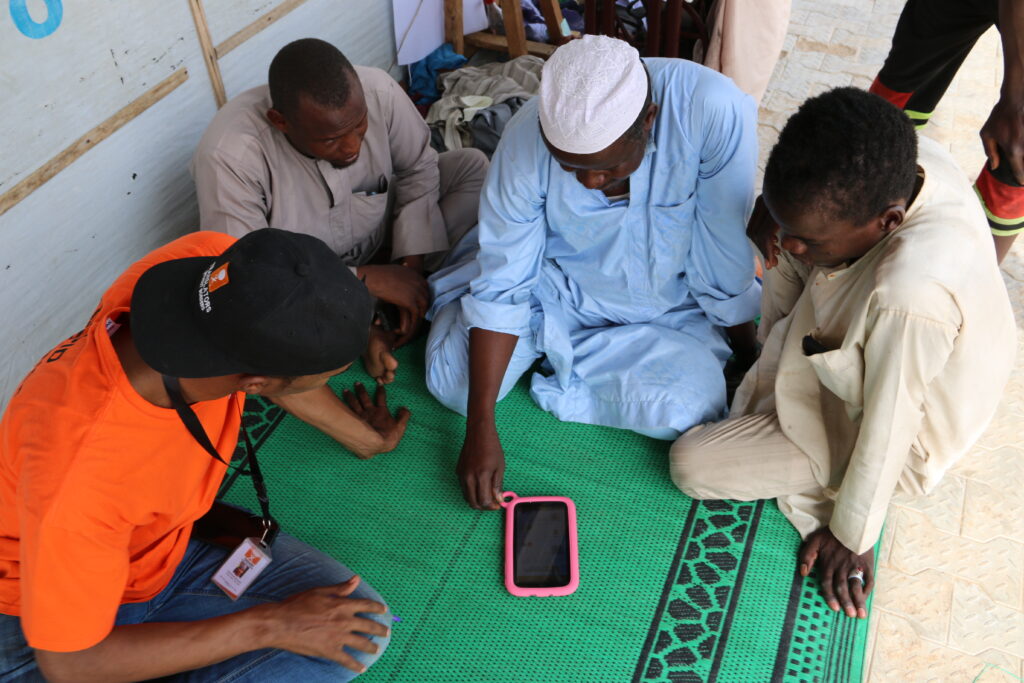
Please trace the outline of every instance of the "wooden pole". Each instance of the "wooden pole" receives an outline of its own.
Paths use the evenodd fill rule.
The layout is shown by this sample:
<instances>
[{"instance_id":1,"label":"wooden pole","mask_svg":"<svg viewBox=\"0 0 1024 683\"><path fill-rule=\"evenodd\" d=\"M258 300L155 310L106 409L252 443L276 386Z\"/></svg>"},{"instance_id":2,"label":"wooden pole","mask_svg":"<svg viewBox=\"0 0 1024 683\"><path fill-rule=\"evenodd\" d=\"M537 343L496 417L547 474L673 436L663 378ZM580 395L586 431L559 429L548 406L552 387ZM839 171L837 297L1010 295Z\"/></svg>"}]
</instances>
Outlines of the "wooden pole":
<instances>
[{"instance_id":1,"label":"wooden pole","mask_svg":"<svg viewBox=\"0 0 1024 683\"><path fill-rule=\"evenodd\" d=\"M463 13L463 4L462 0L445 0L445 40L452 45L455 52L459 54L465 54L465 49Z\"/></svg>"},{"instance_id":2,"label":"wooden pole","mask_svg":"<svg viewBox=\"0 0 1024 683\"><path fill-rule=\"evenodd\" d=\"M683 0L667 0L667 9L665 15L665 40L662 52L662 56L667 57L679 57L681 23L683 10L682 5Z\"/></svg>"},{"instance_id":3,"label":"wooden pole","mask_svg":"<svg viewBox=\"0 0 1024 683\"><path fill-rule=\"evenodd\" d=\"M524 20L520 0L501 0L501 5L508 46L508 52L511 58L527 55L527 50Z\"/></svg>"},{"instance_id":4,"label":"wooden pole","mask_svg":"<svg viewBox=\"0 0 1024 683\"><path fill-rule=\"evenodd\" d=\"M286 0L279 5L261 16L216 46L215 53L217 59L221 59L232 50L295 9L308 0Z\"/></svg>"},{"instance_id":5,"label":"wooden pole","mask_svg":"<svg viewBox=\"0 0 1024 683\"><path fill-rule=\"evenodd\" d=\"M601 0L601 21L600 32L604 35L616 37L616 0Z\"/></svg>"},{"instance_id":6,"label":"wooden pole","mask_svg":"<svg viewBox=\"0 0 1024 683\"><path fill-rule=\"evenodd\" d=\"M188 0L196 28L199 41L218 108L224 105L227 100L225 90L218 63L216 51L213 45L204 10L201 0Z\"/></svg>"},{"instance_id":7,"label":"wooden pole","mask_svg":"<svg viewBox=\"0 0 1024 683\"><path fill-rule=\"evenodd\" d=\"M182 67L138 98L86 133L50 160L26 176L17 184L0 196L0 216L98 144L162 99L188 79L187 69Z\"/></svg>"},{"instance_id":8,"label":"wooden pole","mask_svg":"<svg viewBox=\"0 0 1024 683\"><path fill-rule=\"evenodd\" d=\"M645 55L649 57L656 57L660 56L662 19L662 0L645 0L644 3L647 22L647 38L645 48Z\"/></svg>"},{"instance_id":9,"label":"wooden pole","mask_svg":"<svg viewBox=\"0 0 1024 683\"><path fill-rule=\"evenodd\" d=\"M538 4L545 21L549 38L548 42L554 45L561 45L568 41L569 37L562 34L563 17L558 0L538 0Z\"/></svg>"},{"instance_id":10,"label":"wooden pole","mask_svg":"<svg viewBox=\"0 0 1024 683\"><path fill-rule=\"evenodd\" d=\"M583 0L584 6L584 33L593 35L598 33L598 9L597 4L598 0Z\"/></svg>"}]
</instances>

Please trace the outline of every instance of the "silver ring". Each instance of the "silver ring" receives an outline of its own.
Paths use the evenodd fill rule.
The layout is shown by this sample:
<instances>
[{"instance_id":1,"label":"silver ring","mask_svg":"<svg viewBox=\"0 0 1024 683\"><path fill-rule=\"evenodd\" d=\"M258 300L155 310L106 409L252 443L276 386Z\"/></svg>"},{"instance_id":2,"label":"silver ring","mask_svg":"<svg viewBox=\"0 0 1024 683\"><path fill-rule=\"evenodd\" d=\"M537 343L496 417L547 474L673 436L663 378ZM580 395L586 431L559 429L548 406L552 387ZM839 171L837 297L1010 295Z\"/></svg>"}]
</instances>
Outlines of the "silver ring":
<instances>
[{"instance_id":1,"label":"silver ring","mask_svg":"<svg viewBox=\"0 0 1024 683\"><path fill-rule=\"evenodd\" d=\"M850 573L847 578L849 580L858 580L863 587L865 585L864 574L863 570L857 569Z\"/></svg>"}]
</instances>

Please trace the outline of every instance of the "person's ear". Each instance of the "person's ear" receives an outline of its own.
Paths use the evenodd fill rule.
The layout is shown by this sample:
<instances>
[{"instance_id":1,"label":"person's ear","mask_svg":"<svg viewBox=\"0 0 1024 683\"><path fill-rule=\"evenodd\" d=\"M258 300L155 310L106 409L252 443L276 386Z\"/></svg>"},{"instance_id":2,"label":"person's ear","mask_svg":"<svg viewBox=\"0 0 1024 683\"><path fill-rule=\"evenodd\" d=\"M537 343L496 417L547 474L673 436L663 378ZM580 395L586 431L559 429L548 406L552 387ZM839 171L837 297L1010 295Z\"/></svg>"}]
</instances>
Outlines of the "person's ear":
<instances>
[{"instance_id":1,"label":"person's ear","mask_svg":"<svg viewBox=\"0 0 1024 683\"><path fill-rule=\"evenodd\" d=\"M879 227L884 234L888 234L892 232L902 225L906 217L906 207L902 204L895 204L887 207L879 219Z\"/></svg>"},{"instance_id":2,"label":"person's ear","mask_svg":"<svg viewBox=\"0 0 1024 683\"><path fill-rule=\"evenodd\" d=\"M286 119L282 113L275 109L272 108L267 110L266 117L271 124L277 129L283 133L287 133L288 124Z\"/></svg>"},{"instance_id":3,"label":"person's ear","mask_svg":"<svg viewBox=\"0 0 1024 683\"><path fill-rule=\"evenodd\" d=\"M657 104L652 102L649 106L644 121L644 130L649 133L652 130L656 117L659 108Z\"/></svg>"},{"instance_id":4,"label":"person's ear","mask_svg":"<svg viewBox=\"0 0 1024 683\"><path fill-rule=\"evenodd\" d=\"M260 394L268 388L272 380L266 376L246 374L240 374L237 379L236 386L238 391L242 391L248 394Z\"/></svg>"}]
</instances>

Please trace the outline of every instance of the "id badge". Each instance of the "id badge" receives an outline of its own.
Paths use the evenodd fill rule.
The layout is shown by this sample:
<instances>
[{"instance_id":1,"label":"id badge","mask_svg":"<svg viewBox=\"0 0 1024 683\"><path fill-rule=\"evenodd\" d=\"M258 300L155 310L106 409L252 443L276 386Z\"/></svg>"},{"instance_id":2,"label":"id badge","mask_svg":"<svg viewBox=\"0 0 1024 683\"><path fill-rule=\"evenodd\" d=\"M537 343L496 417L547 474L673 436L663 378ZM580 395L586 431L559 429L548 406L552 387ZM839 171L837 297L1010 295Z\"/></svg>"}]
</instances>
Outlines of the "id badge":
<instances>
[{"instance_id":1,"label":"id badge","mask_svg":"<svg viewBox=\"0 0 1024 683\"><path fill-rule=\"evenodd\" d=\"M265 568L271 563L272 557L269 547L261 544L260 539L252 536L243 540L241 544L235 549L212 577L212 581L233 600L237 600L248 588Z\"/></svg>"}]
</instances>

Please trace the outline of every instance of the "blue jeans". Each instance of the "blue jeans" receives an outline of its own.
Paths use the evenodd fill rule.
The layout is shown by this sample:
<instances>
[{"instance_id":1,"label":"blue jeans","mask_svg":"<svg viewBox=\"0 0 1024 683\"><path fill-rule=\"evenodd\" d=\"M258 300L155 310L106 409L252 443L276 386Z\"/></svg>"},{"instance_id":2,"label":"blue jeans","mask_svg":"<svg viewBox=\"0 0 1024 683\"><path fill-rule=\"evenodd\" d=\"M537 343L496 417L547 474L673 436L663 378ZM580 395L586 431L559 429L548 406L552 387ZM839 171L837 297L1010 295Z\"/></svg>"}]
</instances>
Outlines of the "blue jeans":
<instances>
[{"instance_id":1,"label":"blue jeans","mask_svg":"<svg viewBox=\"0 0 1024 683\"><path fill-rule=\"evenodd\" d=\"M123 604L117 612L116 625L156 622L176 622L200 620L232 613L261 604L278 601L308 589L341 583L353 575L352 571L333 559L290 535L281 533L272 547L273 561L238 601L231 600L209 580L228 555L229 550L197 540L190 541L186 553L167 587L149 602ZM214 665L163 679L177 682L246 681L351 681L357 674L329 660L303 656L276 649L263 649L242 654ZM0 615L0 682L43 681L32 651L25 641L18 616ZM347 652L368 668L387 647L388 639L372 636L371 640L380 647L378 654L372 655L345 648ZM365 582L361 582L351 597L384 602L379 594ZM363 614L390 627L392 619L389 612L383 615Z\"/></svg>"}]
</instances>

